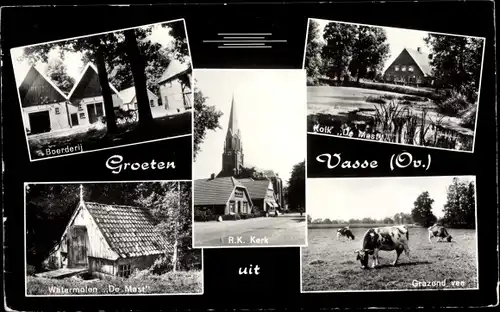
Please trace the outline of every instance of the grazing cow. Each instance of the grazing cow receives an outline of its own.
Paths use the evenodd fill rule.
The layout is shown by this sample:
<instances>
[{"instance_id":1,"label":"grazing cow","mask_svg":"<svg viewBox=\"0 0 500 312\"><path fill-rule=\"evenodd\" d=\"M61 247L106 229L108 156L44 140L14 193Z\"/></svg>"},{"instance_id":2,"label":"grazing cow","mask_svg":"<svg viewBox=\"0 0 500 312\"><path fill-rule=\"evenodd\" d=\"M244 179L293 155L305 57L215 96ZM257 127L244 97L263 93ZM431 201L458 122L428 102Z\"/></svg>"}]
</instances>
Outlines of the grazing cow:
<instances>
[{"instance_id":1,"label":"grazing cow","mask_svg":"<svg viewBox=\"0 0 500 312\"><path fill-rule=\"evenodd\" d=\"M444 239L451 243L452 237L444 226L441 226L436 224L428 228L429 236L429 242L432 243L432 242L431 238L436 237L438 238L438 242L443 240Z\"/></svg>"},{"instance_id":2,"label":"grazing cow","mask_svg":"<svg viewBox=\"0 0 500 312\"><path fill-rule=\"evenodd\" d=\"M392 226L369 229L364 235L362 245L362 250L356 250L357 258L360 262L363 269L368 267L369 255L372 255L374 261L371 268L373 268L379 264L378 251L391 251L395 250L397 254L396 258L392 265L396 265L397 262L403 250L409 258L409 254L410 250L408 245L409 239L409 231L405 224L400 226Z\"/></svg>"},{"instance_id":3,"label":"grazing cow","mask_svg":"<svg viewBox=\"0 0 500 312\"><path fill-rule=\"evenodd\" d=\"M347 239L351 239L354 240L355 238L355 237L351 231L350 232L349 226L348 226L341 228L337 230L337 240L339 240L341 236L342 237L347 237Z\"/></svg>"}]
</instances>

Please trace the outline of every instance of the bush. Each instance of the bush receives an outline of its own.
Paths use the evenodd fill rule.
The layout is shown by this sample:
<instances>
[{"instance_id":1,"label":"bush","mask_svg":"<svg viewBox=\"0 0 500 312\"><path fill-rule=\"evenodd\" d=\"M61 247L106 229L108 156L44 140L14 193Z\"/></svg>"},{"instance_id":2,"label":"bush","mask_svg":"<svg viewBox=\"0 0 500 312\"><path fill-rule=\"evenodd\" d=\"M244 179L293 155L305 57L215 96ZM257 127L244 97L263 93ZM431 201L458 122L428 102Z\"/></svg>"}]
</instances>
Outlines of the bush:
<instances>
[{"instance_id":1,"label":"bush","mask_svg":"<svg viewBox=\"0 0 500 312\"><path fill-rule=\"evenodd\" d=\"M394 95L389 94L386 94L382 95L382 97L383 99L392 100L396 98Z\"/></svg>"},{"instance_id":2,"label":"bush","mask_svg":"<svg viewBox=\"0 0 500 312\"><path fill-rule=\"evenodd\" d=\"M399 97L400 100L410 101L419 102L423 102L427 101L427 98L423 97L416 96L410 95L404 95Z\"/></svg>"},{"instance_id":3,"label":"bush","mask_svg":"<svg viewBox=\"0 0 500 312\"><path fill-rule=\"evenodd\" d=\"M476 118L477 110L477 105L472 105L471 107L467 108L461 112L460 111L460 115L462 119L460 123L460 126L473 130L475 129Z\"/></svg>"},{"instance_id":4,"label":"bush","mask_svg":"<svg viewBox=\"0 0 500 312\"><path fill-rule=\"evenodd\" d=\"M240 220L241 218L240 214L236 213L237 214L229 215L223 215L222 218L224 221L231 221Z\"/></svg>"},{"instance_id":5,"label":"bush","mask_svg":"<svg viewBox=\"0 0 500 312\"><path fill-rule=\"evenodd\" d=\"M386 104L386 103L385 99L381 96L376 96L378 97L373 96L369 96L366 98L366 102L373 103L382 104Z\"/></svg>"},{"instance_id":6,"label":"bush","mask_svg":"<svg viewBox=\"0 0 500 312\"><path fill-rule=\"evenodd\" d=\"M198 222L214 221L217 220L217 216L209 209L205 208L195 208L194 213L194 220Z\"/></svg>"},{"instance_id":7,"label":"bush","mask_svg":"<svg viewBox=\"0 0 500 312\"><path fill-rule=\"evenodd\" d=\"M470 104L467 100L466 96L456 92L452 92L450 96L446 100L442 101L435 101L438 108L438 112L445 115L452 116L457 116L461 112L468 108Z\"/></svg>"},{"instance_id":8,"label":"bush","mask_svg":"<svg viewBox=\"0 0 500 312\"><path fill-rule=\"evenodd\" d=\"M31 265L27 265L27 275L30 276L34 276L36 274L36 270L35 266Z\"/></svg>"}]
</instances>

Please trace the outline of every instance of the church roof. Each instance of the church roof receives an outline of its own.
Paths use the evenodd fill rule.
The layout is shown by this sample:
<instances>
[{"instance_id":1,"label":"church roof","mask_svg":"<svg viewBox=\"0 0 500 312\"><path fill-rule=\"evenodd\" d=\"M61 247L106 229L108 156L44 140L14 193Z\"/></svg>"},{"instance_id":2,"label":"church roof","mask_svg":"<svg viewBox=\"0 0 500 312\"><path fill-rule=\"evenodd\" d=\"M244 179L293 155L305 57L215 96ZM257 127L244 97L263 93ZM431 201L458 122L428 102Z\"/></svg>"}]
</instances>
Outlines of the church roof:
<instances>
[{"instance_id":1,"label":"church roof","mask_svg":"<svg viewBox=\"0 0 500 312\"><path fill-rule=\"evenodd\" d=\"M246 187L233 177L218 177L211 179L199 179L194 181L194 206L207 205L226 205L233 191L237 186L246 190Z\"/></svg>"}]
</instances>

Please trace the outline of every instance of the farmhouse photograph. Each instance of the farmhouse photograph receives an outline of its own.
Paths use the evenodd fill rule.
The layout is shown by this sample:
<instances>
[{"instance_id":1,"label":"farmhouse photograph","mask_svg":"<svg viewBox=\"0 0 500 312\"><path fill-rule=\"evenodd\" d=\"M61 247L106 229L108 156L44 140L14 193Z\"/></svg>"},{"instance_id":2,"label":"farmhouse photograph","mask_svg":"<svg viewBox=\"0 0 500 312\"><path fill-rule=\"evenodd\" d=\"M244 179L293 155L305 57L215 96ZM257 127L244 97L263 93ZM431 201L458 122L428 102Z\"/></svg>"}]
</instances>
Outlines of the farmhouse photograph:
<instances>
[{"instance_id":1,"label":"farmhouse photograph","mask_svg":"<svg viewBox=\"0 0 500 312\"><path fill-rule=\"evenodd\" d=\"M296 124L305 124L305 72L301 70L204 70L195 70L194 121L194 157L193 248L226 247L247 247L306 246L305 194L305 171L306 133Z\"/></svg>"},{"instance_id":2,"label":"farmhouse photograph","mask_svg":"<svg viewBox=\"0 0 500 312\"><path fill-rule=\"evenodd\" d=\"M202 251L191 248L192 235L191 224L191 182L165 182L121 183L25 184L26 274L26 295L31 296L157 294L199 294L203 293Z\"/></svg>"},{"instance_id":3,"label":"farmhouse photograph","mask_svg":"<svg viewBox=\"0 0 500 312\"><path fill-rule=\"evenodd\" d=\"M330 178L308 179L307 184L307 204L308 246L301 249L301 292L381 291L400 290L427 290L478 289L477 217L475 176L433 176L427 177L360 178Z\"/></svg>"},{"instance_id":4,"label":"farmhouse photograph","mask_svg":"<svg viewBox=\"0 0 500 312\"><path fill-rule=\"evenodd\" d=\"M25 132L31 161L121 146L191 135L193 94L191 89L192 71L184 19L129 29L11 49L11 53Z\"/></svg>"},{"instance_id":5,"label":"farmhouse photograph","mask_svg":"<svg viewBox=\"0 0 500 312\"><path fill-rule=\"evenodd\" d=\"M373 140L394 144L420 146L457 151L473 152L477 114L479 102L482 67L485 43L485 38L435 33L423 31L313 19L309 19L304 66L307 72L307 100L308 106L307 133L365 140Z\"/></svg>"}]
</instances>

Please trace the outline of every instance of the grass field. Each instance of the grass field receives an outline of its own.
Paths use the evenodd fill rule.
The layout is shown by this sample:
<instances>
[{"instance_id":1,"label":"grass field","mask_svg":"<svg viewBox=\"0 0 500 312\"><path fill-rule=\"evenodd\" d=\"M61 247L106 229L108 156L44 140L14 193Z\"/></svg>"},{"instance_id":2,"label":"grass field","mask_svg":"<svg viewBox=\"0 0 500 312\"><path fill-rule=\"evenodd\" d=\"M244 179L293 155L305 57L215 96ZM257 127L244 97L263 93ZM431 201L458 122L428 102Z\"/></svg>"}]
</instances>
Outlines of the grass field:
<instances>
[{"instance_id":1,"label":"grass field","mask_svg":"<svg viewBox=\"0 0 500 312\"><path fill-rule=\"evenodd\" d=\"M308 236L308 247L302 248L302 292L325 291L393 290L469 288L478 288L477 282L476 235L475 230L468 230L450 229L449 233L454 237L451 243L437 243L435 238L432 244L428 242L428 233L426 228L410 228L409 242L410 252L410 259L403 253L396 266L390 266L396 255L395 251L389 252L383 251L379 252L380 264L378 268L363 270L356 259L355 250L361 249L361 239L367 228L355 227L351 226L351 230L355 236L355 240L336 240L336 230L332 228L325 228L309 229ZM430 283L430 285L416 285L414 281Z\"/></svg>"},{"instance_id":2,"label":"grass field","mask_svg":"<svg viewBox=\"0 0 500 312\"><path fill-rule=\"evenodd\" d=\"M195 271L181 272L171 272L161 275L149 275L121 280L83 280L73 277L61 279L55 279L27 276L27 295L81 295L144 294L198 294L202 293L202 282L203 280L202 271Z\"/></svg>"}]
</instances>

